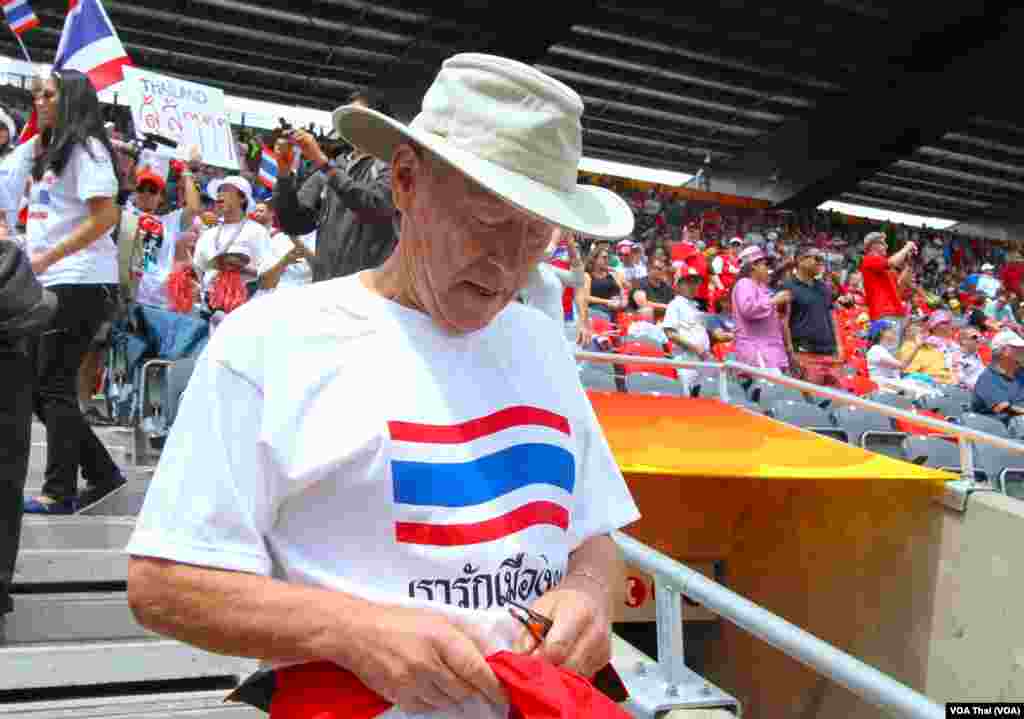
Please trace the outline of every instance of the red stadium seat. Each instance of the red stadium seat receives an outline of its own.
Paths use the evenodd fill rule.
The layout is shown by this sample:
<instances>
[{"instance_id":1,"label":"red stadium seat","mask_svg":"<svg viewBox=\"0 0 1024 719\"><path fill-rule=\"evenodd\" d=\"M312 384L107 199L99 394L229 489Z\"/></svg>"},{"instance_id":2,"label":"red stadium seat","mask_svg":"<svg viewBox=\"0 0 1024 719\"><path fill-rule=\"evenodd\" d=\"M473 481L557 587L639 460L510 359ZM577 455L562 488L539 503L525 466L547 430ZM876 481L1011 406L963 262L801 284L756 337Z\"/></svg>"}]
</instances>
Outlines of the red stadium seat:
<instances>
[{"instance_id":1,"label":"red stadium seat","mask_svg":"<svg viewBox=\"0 0 1024 719\"><path fill-rule=\"evenodd\" d=\"M609 334L615 332L617 328L612 322L602 317L595 316L591 316L590 320L592 329L595 334Z\"/></svg>"},{"instance_id":2,"label":"red stadium seat","mask_svg":"<svg viewBox=\"0 0 1024 719\"><path fill-rule=\"evenodd\" d=\"M664 358L664 353L651 345L640 342L627 342L618 350L622 354L651 357ZM673 379L677 379L677 372L673 367L655 366L637 363L624 365L624 370L626 375L642 372L659 374Z\"/></svg>"}]
</instances>

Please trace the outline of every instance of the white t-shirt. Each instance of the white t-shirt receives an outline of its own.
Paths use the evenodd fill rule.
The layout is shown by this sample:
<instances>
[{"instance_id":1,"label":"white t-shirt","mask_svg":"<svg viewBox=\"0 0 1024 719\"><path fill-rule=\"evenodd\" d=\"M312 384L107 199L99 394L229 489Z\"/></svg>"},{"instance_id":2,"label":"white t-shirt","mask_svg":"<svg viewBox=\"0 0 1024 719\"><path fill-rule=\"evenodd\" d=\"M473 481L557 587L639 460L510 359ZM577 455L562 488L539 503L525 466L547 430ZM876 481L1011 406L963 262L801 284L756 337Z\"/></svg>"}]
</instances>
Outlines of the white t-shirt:
<instances>
[{"instance_id":1,"label":"white t-shirt","mask_svg":"<svg viewBox=\"0 0 1024 719\"><path fill-rule=\"evenodd\" d=\"M901 371L897 368L884 365L881 363L884 361L890 364L900 364L898 359L894 357L890 350L881 344L875 344L868 351L866 356L869 372L869 376L872 380L879 379L900 379L901 375Z\"/></svg>"},{"instance_id":2,"label":"white t-shirt","mask_svg":"<svg viewBox=\"0 0 1024 719\"><path fill-rule=\"evenodd\" d=\"M976 287L977 291L990 298L994 298L998 295L1002 285L1002 282L994 276L982 274L978 277Z\"/></svg>"},{"instance_id":3,"label":"white t-shirt","mask_svg":"<svg viewBox=\"0 0 1024 719\"><path fill-rule=\"evenodd\" d=\"M710 338L704 323L704 314L700 311L695 302L682 296L677 296L669 303L661 326L665 329L671 329L676 331L684 341L691 345L699 347L705 352L710 351Z\"/></svg>"},{"instance_id":4,"label":"white t-shirt","mask_svg":"<svg viewBox=\"0 0 1024 719\"><path fill-rule=\"evenodd\" d=\"M140 248L139 264L138 268L142 273L139 279L136 297L138 303L164 309L170 308L166 290L166 282L173 268L176 245L181 228L183 208L159 217L163 230L162 238L158 243ZM141 214L137 208L133 208L136 214Z\"/></svg>"},{"instance_id":5,"label":"white t-shirt","mask_svg":"<svg viewBox=\"0 0 1024 719\"><path fill-rule=\"evenodd\" d=\"M526 286L521 294L526 304L539 310L561 326L565 324L565 314L562 301L565 288L579 288L585 283L586 273L581 264L575 271L556 267L546 262L541 262L529 276Z\"/></svg>"},{"instance_id":6,"label":"white t-shirt","mask_svg":"<svg viewBox=\"0 0 1024 719\"><path fill-rule=\"evenodd\" d=\"M98 140L89 139L87 151L81 144L72 148L66 167L59 178L49 169L39 182L32 181L29 196L26 248L29 256L50 250L66 239L89 215L88 200L101 197L116 198L118 185L110 154ZM41 284L47 286L74 284L118 284L118 255L111 230L87 247L64 258L50 267L38 277ZM0 169L0 207L9 212L17 212L26 182L30 178L37 137L17 147L5 158Z\"/></svg>"},{"instance_id":7,"label":"white t-shirt","mask_svg":"<svg viewBox=\"0 0 1024 719\"><path fill-rule=\"evenodd\" d=\"M493 651L508 647L521 630L502 604L507 595L526 605L557 584L566 571L569 554L585 541L635 521L639 515L582 387L572 358L549 349L562 340L562 328L531 308L513 302L488 327L466 336L449 336L424 315L370 293L358 274L266 296L239 308L225 319L198 362L149 489L127 552L195 565L252 573L346 592L374 601L431 608L453 615ZM477 700L443 713L447 717L505 717Z\"/></svg>"},{"instance_id":8,"label":"white t-shirt","mask_svg":"<svg viewBox=\"0 0 1024 719\"><path fill-rule=\"evenodd\" d=\"M640 264L635 264L634 266L628 267L624 265L621 270L626 280L634 287L638 284L641 279L645 278L648 274L646 265Z\"/></svg>"},{"instance_id":9,"label":"white t-shirt","mask_svg":"<svg viewBox=\"0 0 1024 719\"><path fill-rule=\"evenodd\" d=\"M294 248L294 243L290 237L282 232L269 237L266 252L263 256L259 267L259 274L263 274L269 270ZM312 283L313 271L307 259L303 259L298 262L288 265L281 274L277 289L307 285ZM317 232L314 231L297 239L311 252L315 253Z\"/></svg>"},{"instance_id":10,"label":"white t-shirt","mask_svg":"<svg viewBox=\"0 0 1024 719\"><path fill-rule=\"evenodd\" d=\"M239 223L224 224L209 228L203 232L197 242L194 257L194 262L197 272L202 278L202 286L204 293L219 273L213 268L212 261L221 254L242 254L251 258L248 266L255 274L260 266L263 252L269 243L268 231L256 221L244 219Z\"/></svg>"}]
</instances>

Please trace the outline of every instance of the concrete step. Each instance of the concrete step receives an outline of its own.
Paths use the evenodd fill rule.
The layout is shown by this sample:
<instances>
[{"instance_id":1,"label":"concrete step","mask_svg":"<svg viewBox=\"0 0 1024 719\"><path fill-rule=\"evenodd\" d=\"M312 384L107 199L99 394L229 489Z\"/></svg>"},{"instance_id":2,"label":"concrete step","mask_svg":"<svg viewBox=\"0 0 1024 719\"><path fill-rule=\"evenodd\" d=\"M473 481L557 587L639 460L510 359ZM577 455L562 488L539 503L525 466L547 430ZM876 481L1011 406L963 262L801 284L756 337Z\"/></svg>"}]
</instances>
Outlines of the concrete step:
<instances>
[{"instance_id":1,"label":"concrete step","mask_svg":"<svg viewBox=\"0 0 1024 719\"><path fill-rule=\"evenodd\" d=\"M11 705L0 704L0 717L7 719L108 719L115 717L121 719L266 719L266 714L254 708L237 704L227 704L223 702L226 691L193 692L96 698L59 701L41 701Z\"/></svg>"},{"instance_id":2,"label":"concrete step","mask_svg":"<svg viewBox=\"0 0 1024 719\"><path fill-rule=\"evenodd\" d=\"M14 594L14 611L6 617L6 641L8 646L40 643L157 638L154 634L145 629L136 622L128 605L127 596L125 592L92 592L60 594Z\"/></svg>"},{"instance_id":3,"label":"concrete step","mask_svg":"<svg viewBox=\"0 0 1024 719\"><path fill-rule=\"evenodd\" d=\"M19 552L13 579L15 585L65 583L102 583L127 581L128 557L121 549L30 549Z\"/></svg>"},{"instance_id":4,"label":"concrete step","mask_svg":"<svg viewBox=\"0 0 1024 719\"><path fill-rule=\"evenodd\" d=\"M127 544L134 529L134 518L93 518L76 515L64 517L26 516L23 522L21 546L22 551L41 550L122 550Z\"/></svg>"},{"instance_id":5,"label":"concrete step","mask_svg":"<svg viewBox=\"0 0 1024 719\"><path fill-rule=\"evenodd\" d=\"M239 680L255 671L259 665L255 661L211 654L170 639L129 640L82 642L74 643L54 642L0 647L0 691L25 690L39 690L40 699L45 697L45 690L49 688L87 687L101 685L227 677Z\"/></svg>"}]
</instances>

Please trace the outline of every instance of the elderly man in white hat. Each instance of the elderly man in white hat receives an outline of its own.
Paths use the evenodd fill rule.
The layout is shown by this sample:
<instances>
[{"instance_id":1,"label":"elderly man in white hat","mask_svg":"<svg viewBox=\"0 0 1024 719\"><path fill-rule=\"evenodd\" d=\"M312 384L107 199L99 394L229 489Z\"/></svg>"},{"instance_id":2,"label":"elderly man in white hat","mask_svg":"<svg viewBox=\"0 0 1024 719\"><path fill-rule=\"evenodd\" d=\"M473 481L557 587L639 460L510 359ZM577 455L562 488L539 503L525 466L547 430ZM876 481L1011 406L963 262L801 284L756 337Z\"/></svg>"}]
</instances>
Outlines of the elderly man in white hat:
<instances>
[{"instance_id":1,"label":"elderly man in white hat","mask_svg":"<svg viewBox=\"0 0 1024 719\"><path fill-rule=\"evenodd\" d=\"M215 207L222 222L206 230L197 241L193 262L201 281L204 295L219 272L228 269L239 269L247 280L255 279L257 267L270 240L266 227L248 217L246 212L254 207L251 185L244 177L230 176L209 182L207 191L215 200Z\"/></svg>"},{"instance_id":2,"label":"elderly man in white hat","mask_svg":"<svg viewBox=\"0 0 1024 719\"><path fill-rule=\"evenodd\" d=\"M993 355L992 363L978 376L974 386L971 411L981 414L993 415L1007 423L1014 435L1018 437L1024 436L1024 339L1011 330L1001 330L993 339L991 344Z\"/></svg>"},{"instance_id":3,"label":"elderly man in white hat","mask_svg":"<svg viewBox=\"0 0 1024 719\"><path fill-rule=\"evenodd\" d=\"M506 717L506 697L485 657L503 649L526 653L590 676L609 661L609 621L624 588L623 562L609 534L639 516L567 353L551 350L564 340L562 326L514 299L558 230L617 240L633 231L631 209L610 190L576 184L583 104L572 89L529 66L499 57L466 53L448 59L423 100L422 111L408 127L368 108L347 105L334 112L335 128L350 142L391 163L393 197L402 217L398 249L381 267L259 299L228 316L195 369L130 543L129 599L138 619L151 629L217 652L259 658L282 673L295 664L325 662L396 707L381 716ZM510 613L511 602L528 606L554 623L539 642Z\"/></svg>"}]
</instances>

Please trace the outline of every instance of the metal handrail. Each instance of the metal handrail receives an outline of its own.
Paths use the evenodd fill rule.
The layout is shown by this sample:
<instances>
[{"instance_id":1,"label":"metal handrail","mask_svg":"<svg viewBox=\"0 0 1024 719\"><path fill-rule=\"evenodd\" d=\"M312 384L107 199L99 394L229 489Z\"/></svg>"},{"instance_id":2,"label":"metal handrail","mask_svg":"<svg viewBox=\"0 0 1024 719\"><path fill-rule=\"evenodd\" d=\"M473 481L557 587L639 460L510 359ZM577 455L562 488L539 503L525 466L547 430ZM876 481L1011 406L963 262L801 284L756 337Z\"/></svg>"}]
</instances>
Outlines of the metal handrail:
<instances>
[{"instance_id":1,"label":"metal handrail","mask_svg":"<svg viewBox=\"0 0 1024 719\"><path fill-rule=\"evenodd\" d=\"M737 371L776 384L793 388L805 393L829 399L836 403L844 404L878 412L887 417L908 421L957 438L961 457L961 477L967 484L968 491L975 489L974 466L969 441L978 442L1024 455L1024 443L1015 441L963 426L954 424L862 398L858 396L733 361L719 362L705 362L622 354L578 351L575 355L577 359L594 363L619 364L627 362L633 364L670 367L680 369L701 369L718 371L720 383L720 396L728 402L727 370Z\"/></svg>"},{"instance_id":2,"label":"metal handrail","mask_svg":"<svg viewBox=\"0 0 1024 719\"><path fill-rule=\"evenodd\" d=\"M873 705L896 712L899 716L914 719L940 719L946 715L944 709L923 695L795 625L790 623L671 558L620 532L615 532L613 537L622 550L626 561L656 578L658 586L689 597L720 617L729 621L824 676L845 687ZM679 635L673 643L678 645L681 657L682 637L682 622L675 620L679 610L669 610L670 617L664 617L659 604L657 617L660 637L663 625ZM674 663L679 663L674 651L670 657L659 657L658 665L670 686L676 682ZM675 603L665 602L663 606L670 607Z\"/></svg>"}]
</instances>

